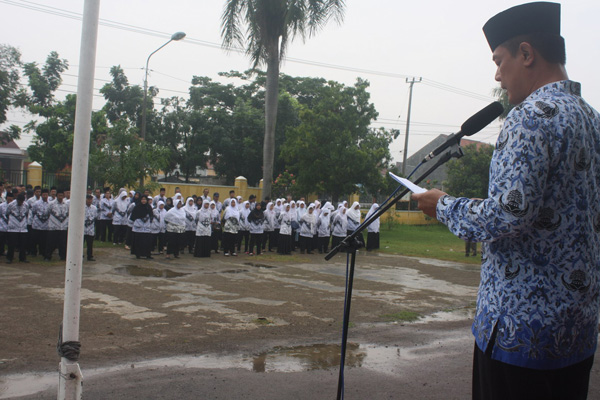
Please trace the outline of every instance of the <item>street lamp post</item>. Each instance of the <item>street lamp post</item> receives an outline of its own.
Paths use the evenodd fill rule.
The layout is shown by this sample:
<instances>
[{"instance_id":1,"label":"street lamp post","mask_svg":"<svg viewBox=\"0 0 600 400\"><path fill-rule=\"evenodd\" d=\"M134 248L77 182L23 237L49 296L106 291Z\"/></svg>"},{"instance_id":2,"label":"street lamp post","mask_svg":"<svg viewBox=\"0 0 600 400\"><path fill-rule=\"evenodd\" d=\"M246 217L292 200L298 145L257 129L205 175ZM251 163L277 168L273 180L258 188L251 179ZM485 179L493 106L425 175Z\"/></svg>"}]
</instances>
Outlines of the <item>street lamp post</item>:
<instances>
[{"instance_id":1,"label":"street lamp post","mask_svg":"<svg viewBox=\"0 0 600 400\"><path fill-rule=\"evenodd\" d=\"M147 103L148 77L148 66L151 56L170 43L170 42L182 40L186 35L184 32L176 32L171 36L170 40L165 43L153 52L148 56L145 68L144 91L142 120L141 135L142 140L145 140L146 134Z\"/></svg>"}]
</instances>

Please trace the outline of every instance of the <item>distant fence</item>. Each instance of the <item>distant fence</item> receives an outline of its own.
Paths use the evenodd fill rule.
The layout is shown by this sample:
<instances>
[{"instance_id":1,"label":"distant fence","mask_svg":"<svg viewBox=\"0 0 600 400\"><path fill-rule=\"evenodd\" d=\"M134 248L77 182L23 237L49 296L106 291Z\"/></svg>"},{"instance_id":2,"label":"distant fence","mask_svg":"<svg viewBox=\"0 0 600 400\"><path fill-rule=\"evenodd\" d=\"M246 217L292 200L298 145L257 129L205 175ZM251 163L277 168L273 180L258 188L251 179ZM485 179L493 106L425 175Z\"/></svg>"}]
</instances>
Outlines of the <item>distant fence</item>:
<instances>
[{"instance_id":1,"label":"distant fence","mask_svg":"<svg viewBox=\"0 0 600 400\"><path fill-rule=\"evenodd\" d=\"M27 170L0 170L1 181L15 185L27 185Z\"/></svg>"},{"instance_id":2,"label":"distant fence","mask_svg":"<svg viewBox=\"0 0 600 400\"><path fill-rule=\"evenodd\" d=\"M60 189L63 188L68 188L70 185L71 177L71 173L68 172L54 173L44 171L42 174L42 187L48 188L55 187Z\"/></svg>"}]
</instances>

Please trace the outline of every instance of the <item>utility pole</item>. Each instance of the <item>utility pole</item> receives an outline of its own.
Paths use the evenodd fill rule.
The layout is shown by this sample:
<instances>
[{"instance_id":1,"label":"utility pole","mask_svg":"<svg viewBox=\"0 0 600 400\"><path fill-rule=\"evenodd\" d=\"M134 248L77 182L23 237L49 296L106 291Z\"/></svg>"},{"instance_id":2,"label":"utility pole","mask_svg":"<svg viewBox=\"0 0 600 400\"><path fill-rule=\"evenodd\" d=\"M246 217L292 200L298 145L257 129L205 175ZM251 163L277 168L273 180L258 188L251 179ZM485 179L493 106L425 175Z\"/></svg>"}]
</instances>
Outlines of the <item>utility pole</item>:
<instances>
[{"instance_id":1,"label":"utility pole","mask_svg":"<svg viewBox=\"0 0 600 400\"><path fill-rule=\"evenodd\" d=\"M406 166L408 150L408 143L410 123L413 87L415 83L419 83L423 80L420 76L418 80L414 77L409 81L406 77L406 83L410 83L410 91L409 95L408 112L406 127L405 142L404 150L403 154L402 173L403 176L406 176Z\"/></svg>"}]
</instances>

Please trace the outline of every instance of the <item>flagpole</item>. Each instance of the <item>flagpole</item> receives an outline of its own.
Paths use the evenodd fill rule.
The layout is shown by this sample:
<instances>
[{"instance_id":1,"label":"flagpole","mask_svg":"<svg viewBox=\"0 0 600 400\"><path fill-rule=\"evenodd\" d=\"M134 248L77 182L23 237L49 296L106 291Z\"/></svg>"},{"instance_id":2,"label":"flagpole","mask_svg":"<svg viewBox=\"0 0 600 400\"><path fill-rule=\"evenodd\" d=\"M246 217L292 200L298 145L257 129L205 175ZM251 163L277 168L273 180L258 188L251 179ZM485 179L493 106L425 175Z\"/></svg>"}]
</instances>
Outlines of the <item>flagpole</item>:
<instances>
[{"instance_id":1,"label":"flagpole","mask_svg":"<svg viewBox=\"0 0 600 400\"><path fill-rule=\"evenodd\" d=\"M70 400L81 399L83 379L78 362L80 345L79 338L81 277L82 273L85 200L86 196L93 93L100 0L85 0L82 27L75 121L72 164L71 187L65 279L65 292L62 327L58 345L58 349L61 356L58 395L59 400Z\"/></svg>"}]
</instances>

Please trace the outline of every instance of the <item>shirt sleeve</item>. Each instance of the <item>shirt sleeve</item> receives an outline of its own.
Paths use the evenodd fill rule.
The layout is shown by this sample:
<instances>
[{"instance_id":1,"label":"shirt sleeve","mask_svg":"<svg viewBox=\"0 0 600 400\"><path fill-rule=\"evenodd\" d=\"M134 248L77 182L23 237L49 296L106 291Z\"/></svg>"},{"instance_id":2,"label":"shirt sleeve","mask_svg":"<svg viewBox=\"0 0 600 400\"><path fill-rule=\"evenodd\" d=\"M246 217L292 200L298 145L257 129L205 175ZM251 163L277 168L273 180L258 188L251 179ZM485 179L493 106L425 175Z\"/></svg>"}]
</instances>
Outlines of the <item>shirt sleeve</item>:
<instances>
[{"instance_id":1,"label":"shirt sleeve","mask_svg":"<svg viewBox=\"0 0 600 400\"><path fill-rule=\"evenodd\" d=\"M502 128L490 166L490 180L487 199L481 200L443 196L437 203L437 219L448 227L450 231L461 238L480 242L493 241L502 237L519 235L531 228L538 216L543 200L552 161L548 133L551 129L548 122L538 115L532 106L522 105L511 111Z\"/></svg>"}]
</instances>

